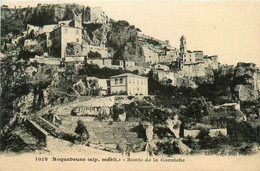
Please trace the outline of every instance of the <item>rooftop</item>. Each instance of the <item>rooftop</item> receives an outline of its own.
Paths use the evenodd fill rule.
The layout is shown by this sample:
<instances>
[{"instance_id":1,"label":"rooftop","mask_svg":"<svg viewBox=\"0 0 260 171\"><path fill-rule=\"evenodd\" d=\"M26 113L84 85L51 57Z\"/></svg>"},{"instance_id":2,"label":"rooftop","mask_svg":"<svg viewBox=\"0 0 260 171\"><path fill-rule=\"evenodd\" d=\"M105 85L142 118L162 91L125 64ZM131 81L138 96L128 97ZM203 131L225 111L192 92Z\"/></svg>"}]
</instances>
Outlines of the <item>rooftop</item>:
<instances>
[{"instance_id":1,"label":"rooftop","mask_svg":"<svg viewBox=\"0 0 260 171\"><path fill-rule=\"evenodd\" d=\"M123 77L133 77L144 78L148 79L149 78L137 75L130 73L123 73L125 74L116 75L109 78Z\"/></svg>"}]
</instances>

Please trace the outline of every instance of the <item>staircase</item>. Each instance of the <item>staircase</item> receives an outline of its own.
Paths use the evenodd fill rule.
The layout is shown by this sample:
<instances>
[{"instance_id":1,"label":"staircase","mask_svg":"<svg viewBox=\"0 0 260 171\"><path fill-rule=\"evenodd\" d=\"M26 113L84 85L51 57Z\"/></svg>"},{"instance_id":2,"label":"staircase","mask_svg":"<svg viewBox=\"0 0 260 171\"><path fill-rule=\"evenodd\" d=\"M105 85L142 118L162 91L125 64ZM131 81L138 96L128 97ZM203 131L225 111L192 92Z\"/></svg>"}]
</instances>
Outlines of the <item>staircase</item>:
<instances>
[{"instance_id":1,"label":"staircase","mask_svg":"<svg viewBox=\"0 0 260 171\"><path fill-rule=\"evenodd\" d=\"M52 136L57 137L58 137L57 129L56 126L55 126L49 122L44 119L40 117L35 116L37 117L32 118L32 122L33 121L36 123L43 129L52 135Z\"/></svg>"}]
</instances>

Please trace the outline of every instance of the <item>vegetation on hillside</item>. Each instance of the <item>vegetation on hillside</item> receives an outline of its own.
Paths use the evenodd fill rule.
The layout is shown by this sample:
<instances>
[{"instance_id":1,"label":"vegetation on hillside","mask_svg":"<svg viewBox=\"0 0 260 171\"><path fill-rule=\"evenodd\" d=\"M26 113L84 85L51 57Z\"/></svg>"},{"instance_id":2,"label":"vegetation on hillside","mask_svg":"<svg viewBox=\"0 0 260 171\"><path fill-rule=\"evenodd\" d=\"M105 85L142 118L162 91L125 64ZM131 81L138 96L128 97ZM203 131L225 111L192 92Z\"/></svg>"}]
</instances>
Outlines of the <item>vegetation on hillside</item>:
<instances>
[{"instance_id":1,"label":"vegetation on hillside","mask_svg":"<svg viewBox=\"0 0 260 171\"><path fill-rule=\"evenodd\" d=\"M133 71L129 71L120 69L113 69L105 67L100 69L98 65L89 64L85 64L85 66L79 70L79 75L83 75L92 76L99 78L105 78L107 79L111 77L112 76L121 74L125 73L129 73L138 74L138 72L137 70Z\"/></svg>"}]
</instances>

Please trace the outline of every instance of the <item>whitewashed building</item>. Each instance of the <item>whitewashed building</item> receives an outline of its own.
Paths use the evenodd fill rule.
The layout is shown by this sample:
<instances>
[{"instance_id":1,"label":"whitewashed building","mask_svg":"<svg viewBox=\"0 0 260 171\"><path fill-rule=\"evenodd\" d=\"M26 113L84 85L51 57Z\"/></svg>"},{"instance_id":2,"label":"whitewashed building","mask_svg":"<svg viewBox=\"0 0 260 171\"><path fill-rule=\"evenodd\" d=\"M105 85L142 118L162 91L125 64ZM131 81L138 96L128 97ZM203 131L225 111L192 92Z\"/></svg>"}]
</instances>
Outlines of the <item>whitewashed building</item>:
<instances>
[{"instance_id":1,"label":"whitewashed building","mask_svg":"<svg viewBox=\"0 0 260 171\"><path fill-rule=\"evenodd\" d=\"M146 77L141 76L129 73L125 73L125 74L118 75L110 77L110 90L111 94L117 94L134 95L148 95L148 78Z\"/></svg>"}]
</instances>

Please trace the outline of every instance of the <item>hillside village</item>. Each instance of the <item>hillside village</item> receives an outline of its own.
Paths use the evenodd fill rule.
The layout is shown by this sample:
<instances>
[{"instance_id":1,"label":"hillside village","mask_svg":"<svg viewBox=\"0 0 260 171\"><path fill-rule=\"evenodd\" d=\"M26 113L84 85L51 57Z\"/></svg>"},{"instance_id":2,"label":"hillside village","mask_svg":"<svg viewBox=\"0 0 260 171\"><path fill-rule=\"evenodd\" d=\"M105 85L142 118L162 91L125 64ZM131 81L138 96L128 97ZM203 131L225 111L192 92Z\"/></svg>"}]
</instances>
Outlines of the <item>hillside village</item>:
<instances>
[{"instance_id":1,"label":"hillside village","mask_svg":"<svg viewBox=\"0 0 260 171\"><path fill-rule=\"evenodd\" d=\"M180 36L180 48L173 47L168 40L160 40L145 34L138 28L124 20L116 21L108 17L100 7L89 7L73 4L62 4L56 5L40 4L35 8L10 8L2 5L1 10L3 32L1 36L1 102L2 109L1 116L1 135L4 140L5 148L20 150L17 144L31 148L48 147L52 138L61 139L75 143L82 143L92 147L113 152L126 152L130 147L132 152L148 151L150 155L165 153L169 154L198 152L205 149L210 153L242 153L248 148L254 152L259 146L259 138L260 108L259 104L260 72L256 65L252 63L239 63L235 66L223 65L218 62L218 55L205 55L202 49L189 50L188 39L184 36ZM13 28L6 24L8 20L24 20ZM240 129L253 130L252 136L247 138L247 133L239 135ZM213 151L214 146L220 142L218 152ZM20 135L19 130L23 130L31 135L24 134ZM78 127L85 130L81 132L76 131ZM223 147L229 143L229 150ZM33 137L32 141L27 140L29 136ZM238 144L233 144L239 138ZM10 146L10 139L14 142Z\"/></svg>"},{"instance_id":2,"label":"hillside village","mask_svg":"<svg viewBox=\"0 0 260 171\"><path fill-rule=\"evenodd\" d=\"M180 39L180 48L175 48L170 45L168 40L163 41L146 35L139 31L138 30L136 35L142 56L141 62L129 59L116 59L111 52L111 47L107 46L104 42L96 43L90 42L83 38L83 33L90 25L107 24L109 23L109 19L99 7L89 8L91 7L86 7L82 13L77 14L73 11L73 19L69 20L60 21L56 24L52 24L39 26L28 24L26 30L20 35L12 39L11 43L7 43L2 47L17 47L20 40L24 39L23 49L27 51L35 52L41 48L41 54L30 57L30 62L34 62L58 65L72 62L80 65L85 63L98 65L100 68L107 67L107 68L120 69L132 71L137 70L140 76L147 74L152 70L159 81L169 83L174 86L178 86L182 80L183 82L183 77L204 77L212 70L217 70L219 65L217 56L208 56L203 54L203 51L191 51L187 49L186 39L183 35Z\"/></svg>"}]
</instances>

